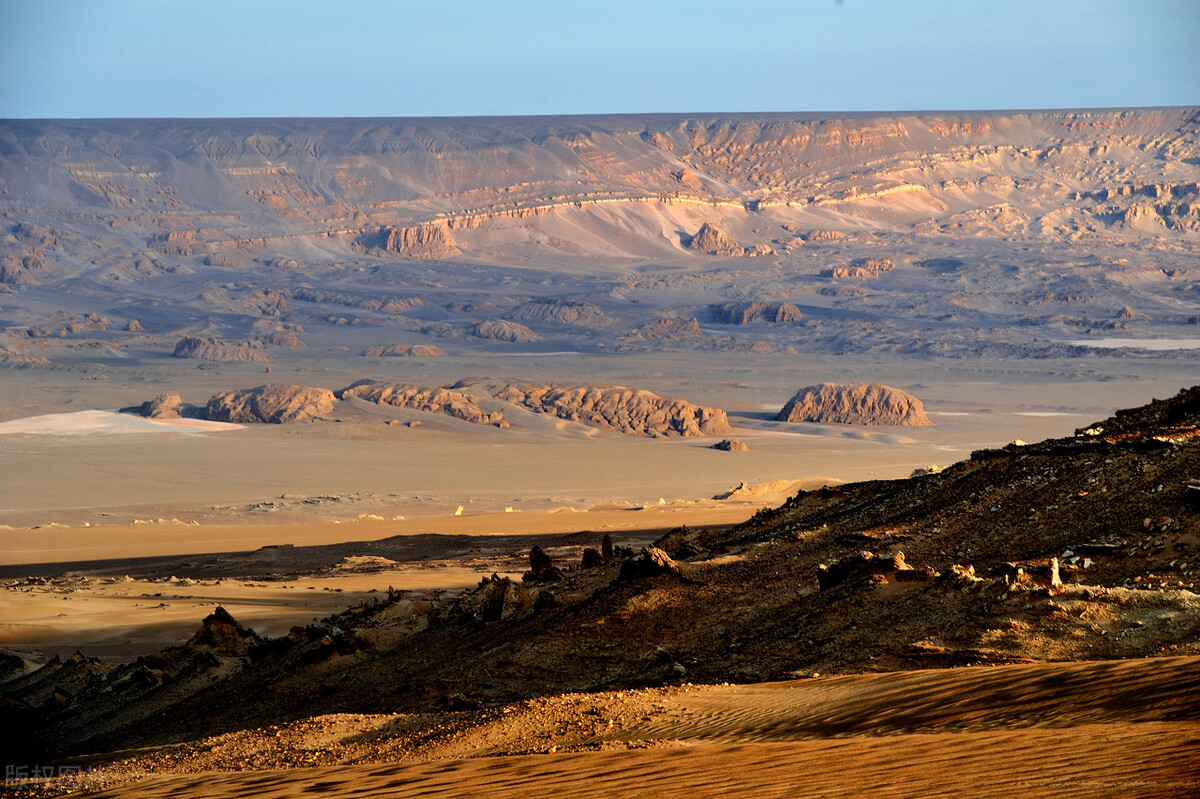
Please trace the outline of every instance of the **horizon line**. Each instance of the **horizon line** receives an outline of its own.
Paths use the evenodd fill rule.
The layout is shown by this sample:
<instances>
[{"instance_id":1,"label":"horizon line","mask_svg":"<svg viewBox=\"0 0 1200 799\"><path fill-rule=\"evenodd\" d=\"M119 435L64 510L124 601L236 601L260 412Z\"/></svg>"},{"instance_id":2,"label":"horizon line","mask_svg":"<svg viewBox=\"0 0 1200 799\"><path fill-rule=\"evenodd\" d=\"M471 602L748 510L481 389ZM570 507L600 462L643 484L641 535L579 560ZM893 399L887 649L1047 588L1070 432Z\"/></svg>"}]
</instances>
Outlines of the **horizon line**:
<instances>
[{"instance_id":1,"label":"horizon line","mask_svg":"<svg viewBox=\"0 0 1200 799\"><path fill-rule=\"evenodd\" d=\"M336 115L222 116L95 116L0 117L0 123L21 122L159 121L275 121L298 120L465 120L510 119L516 120L651 117L688 117L705 116L778 117L801 116L818 118L922 116L938 114L974 114L987 115L1012 114L1099 113L1200 110L1200 102L1195 104L1128 106L998 108L935 108L913 109L790 111L659 111L591 112L542 114L389 115Z\"/></svg>"}]
</instances>

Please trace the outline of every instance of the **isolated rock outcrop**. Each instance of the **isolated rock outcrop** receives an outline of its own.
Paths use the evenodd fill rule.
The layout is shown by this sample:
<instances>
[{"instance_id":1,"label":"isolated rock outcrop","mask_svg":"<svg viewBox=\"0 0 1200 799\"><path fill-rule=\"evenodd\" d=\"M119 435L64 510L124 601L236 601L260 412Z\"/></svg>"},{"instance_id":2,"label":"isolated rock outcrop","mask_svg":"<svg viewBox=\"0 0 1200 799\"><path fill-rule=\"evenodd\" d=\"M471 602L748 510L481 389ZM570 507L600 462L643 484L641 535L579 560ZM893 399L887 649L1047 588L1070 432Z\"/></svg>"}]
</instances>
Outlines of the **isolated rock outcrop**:
<instances>
[{"instance_id":1,"label":"isolated rock outcrop","mask_svg":"<svg viewBox=\"0 0 1200 799\"><path fill-rule=\"evenodd\" d=\"M725 233L706 221L688 243L688 248L696 252L713 255L730 256L742 256L746 251Z\"/></svg>"},{"instance_id":2,"label":"isolated rock outcrop","mask_svg":"<svg viewBox=\"0 0 1200 799\"><path fill-rule=\"evenodd\" d=\"M608 318L598 306L588 302L556 299L537 299L520 305L509 315L510 319L519 321L550 322L572 325L601 325L607 322Z\"/></svg>"},{"instance_id":3,"label":"isolated rock outcrop","mask_svg":"<svg viewBox=\"0 0 1200 799\"><path fill-rule=\"evenodd\" d=\"M421 225L413 227L395 227L384 231L382 249L389 253L415 259L434 259L451 257L461 253L450 235L448 225L438 224Z\"/></svg>"},{"instance_id":4,"label":"isolated rock outcrop","mask_svg":"<svg viewBox=\"0 0 1200 799\"><path fill-rule=\"evenodd\" d=\"M646 323L630 331L622 338L627 341L678 341L701 337L702 333L697 319L693 317L687 320L675 318L665 318Z\"/></svg>"},{"instance_id":5,"label":"isolated rock outcrop","mask_svg":"<svg viewBox=\"0 0 1200 799\"><path fill-rule=\"evenodd\" d=\"M800 310L790 303L743 302L718 304L710 306L710 312L717 323L740 325L760 321L780 323L799 322L802 317Z\"/></svg>"},{"instance_id":6,"label":"isolated rock outcrop","mask_svg":"<svg viewBox=\"0 0 1200 799\"><path fill-rule=\"evenodd\" d=\"M849 266L832 268L829 273L830 277L840 279L868 279L877 277L896 268L895 263L885 258L860 258L852 261Z\"/></svg>"},{"instance_id":7,"label":"isolated rock outcrop","mask_svg":"<svg viewBox=\"0 0 1200 799\"><path fill-rule=\"evenodd\" d=\"M258 349L255 343L247 341L231 342L211 337L197 337L187 336L178 342L173 353L174 357L199 359L217 361L261 361L268 362L272 360L267 354Z\"/></svg>"},{"instance_id":8,"label":"isolated rock outcrop","mask_svg":"<svg viewBox=\"0 0 1200 799\"><path fill-rule=\"evenodd\" d=\"M259 340L262 344L266 345L292 349L304 349L308 346L299 338L295 331L289 330L282 330L265 334Z\"/></svg>"},{"instance_id":9,"label":"isolated rock outcrop","mask_svg":"<svg viewBox=\"0 0 1200 799\"><path fill-rule=\"evenodd\" d=\"M424 387L401 384L391 384L366 380L357 382L337 393L338 398L343 400L355 397L366 401L426 412L441 413L476 424L500 424L504 418L502 412L489 410L481 405L481 398L464 392L454 387Z\"/></svg>"},{"instance_id":10,"label":"isolated rock outcrop","mask_svg":"<svg viewBox=\"0 0 1200 799\"><path fill-rule=\"evenodd\" d=\"M314 303L345 306L370 311L397 314L422 306L425 300L419 296L399 296L388 294L370 295L366 296L318 289L307 287L293 289L290 296L295 300Z\"/></svg>"},{"instance_id":11,"label":"isolated rock outcrop","mask_svg":"<svg viewBox=\"0 0 1200 799\"><path fill-rule=\"evenodd\" d=\"M184 650L205 649L221 655L245 655L255 645L261 642L254 630L241 626L227 610L218 606L214 612L203 619L201 628L180 648Z\"/></svg>"},{"instance_id":12,"label":"isolated rock outcrop","mask_svg":"<svg viewBox=\"0 0 1200 799\"><path fill-rule=\"evenodd\" d=\"M513 343L527 343L540 341L542 337L521 323L504 320L484 320L474 325L471 329L471 334L477 338L503 341Z\"/></svg>"},{"instance_id":13,"label":"isolated rock outcrop","mask_svg":"<svg viewBox=\"0 0 1200 799\"><path fill-rule=\"evenodd\" d=\"M240 423L286 423L306 421L332 411L335 404L334 394L330 390L322 388L270 384L248 389L237 389L219 393L210 398L205 408L204 415L208 420Z\"/></svg>"},{"instance_id":14,"label":"isolated rock outcrop","mask_svg":"<svg viewBox=\"0 0 1200 799\"><path fill-rule=\"evenodd\" d=\"M12 254L7 254L0 261L0 284L21 285L34 282L33 276L22 260Z\"/></svg>"},{"instance_id":15,"label":"isolated rock outcrop","mask_svg":"<svg viewBox=\"0 0 1200 799\"><path fill-rule=\"evenodd\" d=\"M749 447L742 441L735 439L723 439L723 440L711 446L711 449L730 452L735 452L748 451Z\"/></svg>"},{"instance_id":16,"label":"isolated rock outcrop","mask_svg":"<svg viewBox=\"0 0 1200 799\"><path fill-rule=\"evenodd\" d=\"M369 347L362 354L367 357L440 357L445 355L444 351L433 345L385 345Z\"/></svg>"},{"instance_id":17,"label":"isolated rock outcrop","mask_svg":"<svg viewBox=\"0 0 1200 799\"><path fill-rule=\"evenodd\" d=\"M722 409L695 405L683 400L659 396L648 391L616 386L509 383L492 392L496 398L542 413L600 428L616 430L629 435L666 436L696 436L717 435L733 432Z\"/></svg>"},{"instance_id":18,"label":"isolated rock outcrop","mask_svg":"<svg viewBox=\"0 0 1200 799\"><path fill-rule=\"evenodd\" d=\"M776 417L776 421L885 426L925 426L931 424L919 399L905 391L881 384L842 384L826 383L801 389L784 406Z\"/></svg>"},{"instance_id":19,"label":"isolated rock outcrop","mask_svg":"<svg viewBox=\"0 0 1200 799\"><path fill-rule=\"evenodd\" d=\"M807 242L834 242L843 241L848 238L847 234L843 232L834 230L813 230L801 235L802 239Z\"/></svg>"},{"instance_id":20,"label":"isolated rock outcrop","mask_svg":"<svg viewBox=\"0 0 1200 799\"><path fill-rule=\"evenodd\" d=\"M180 418L183 414L185 407L179 394L174 392L161 393L153 399L142 403L139 409L140 415L147 418L163 419L172 418Z\"/></svg>"}]
</instances>

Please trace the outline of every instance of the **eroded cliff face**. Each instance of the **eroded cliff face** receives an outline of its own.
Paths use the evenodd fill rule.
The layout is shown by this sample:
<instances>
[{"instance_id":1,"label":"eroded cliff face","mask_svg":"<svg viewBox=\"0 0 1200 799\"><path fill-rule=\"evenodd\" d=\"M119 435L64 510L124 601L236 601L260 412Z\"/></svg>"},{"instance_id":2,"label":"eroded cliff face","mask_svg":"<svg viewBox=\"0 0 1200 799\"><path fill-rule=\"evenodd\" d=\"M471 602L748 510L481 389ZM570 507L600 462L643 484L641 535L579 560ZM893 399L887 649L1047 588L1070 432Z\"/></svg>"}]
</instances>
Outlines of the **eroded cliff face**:
<instances>
[{"instance_id":1,"label":"eroded cliff face","mask_svg":"<svg viewBox=\"0 0 1200 799\"><path fill-rule=\"evenodd\" d=\"M447 258L458 255L460 251L450 236L447 224L441 223L408 227L398 227L387 229L383 237L383 250L389 253L417 259L430 259Z\"/></svg>"},{"instance_id":2,"label":"eroded cliff face","mask_svg":"<svg viewBox=\"0 0 1200 799\"><path fill-rule=\"evenodd\" d=\"M770 209L786 216L819 209L828 227L870 225L893 229L924 223L927 229L1060 238L1076 234L1141 235L1151 227L1169 236L1200 233L1200 190L1189 168L1200 156L1200 114L1194 108L1116 112L983 113L822 119L801 115L668 116L470 120L9 121L0 126L0 177L6 190L0 208L13 221L46 220L59 227L119 229L125 239L160 252L180 255L297 239L377 236L380 251L415 258L447 258L474 245L449 234L499 224L534 223L551 212L595 214L623 204L709 209L732 219Z\"/></svg>"}]
</instances>

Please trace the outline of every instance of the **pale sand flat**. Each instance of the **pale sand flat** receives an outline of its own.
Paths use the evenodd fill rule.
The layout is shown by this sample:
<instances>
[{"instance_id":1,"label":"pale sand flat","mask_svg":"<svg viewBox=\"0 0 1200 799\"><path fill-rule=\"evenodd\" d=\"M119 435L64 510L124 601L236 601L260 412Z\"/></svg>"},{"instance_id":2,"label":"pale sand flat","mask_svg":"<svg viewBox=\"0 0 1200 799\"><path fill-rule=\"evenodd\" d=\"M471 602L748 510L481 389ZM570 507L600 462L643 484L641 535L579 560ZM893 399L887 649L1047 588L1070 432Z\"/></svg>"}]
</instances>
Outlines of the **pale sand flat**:
<instances>
[{"instance_id":1,"label":"pale sand flat","mask_svg":"<svg viewBox=\"0 0 1200 799\"><path fill-rule=\"evenodd\" d=\"M365 519L347 523L227 524L190 524L169 520L133 525L94 525L87 527L52 527L0 530L3 552L0 556L0 566L31 564L55 564L58 570L67 571L92 561L249 551L260 547L290 544L297 546L376 540L396 535L437 534L474 535L552 534L583 530L606 531L664 530L686 524L692 526L734 524L745 520L762 505L782 503L786 496L768 489L749 493L746 501L691 503L639 506L610 506L584 512L527 512L450 515L387 520Z\"/></svg>"}]
</instances>

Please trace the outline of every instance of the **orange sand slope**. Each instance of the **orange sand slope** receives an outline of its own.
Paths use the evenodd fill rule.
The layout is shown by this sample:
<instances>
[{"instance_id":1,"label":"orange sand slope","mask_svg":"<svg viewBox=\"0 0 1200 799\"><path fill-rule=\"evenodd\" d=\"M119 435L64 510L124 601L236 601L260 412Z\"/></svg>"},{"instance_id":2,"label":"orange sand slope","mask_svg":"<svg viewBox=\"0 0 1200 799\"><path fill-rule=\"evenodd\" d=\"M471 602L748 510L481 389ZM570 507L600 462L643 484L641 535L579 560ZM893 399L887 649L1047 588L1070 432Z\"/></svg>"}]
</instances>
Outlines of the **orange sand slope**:
<instances>
[{"instance_id":1,"label":"orange sand slope","mask_svg":"<svg viewBox=\"0 0 1200 799\"><path fill-rule=\"evenodd\" d=\"M836 677L741 686L708 686L560 697L476 714L442 714L445 723L413 736L400 749L377 717L340 717L323 725L306 720L283 730L260 730L256 740L225 738L161 750L93 774L93 779L119 782L147 771L162 775L112 788L102 796L177 797L254 796L538 796L654 795L723 796L737 790L759 796L843 796L870 789L888 797L929 796L1188 796L1200 792L1200 764L1194 756L1200 740L1200 657L1149 660L1035 664ZM215 771L243 768L255 757L269 757L303 725L319 752L320 768L229 774ZM389 723L401 729L408 718L396 717Z\"/></svg>"}]
</instances>

